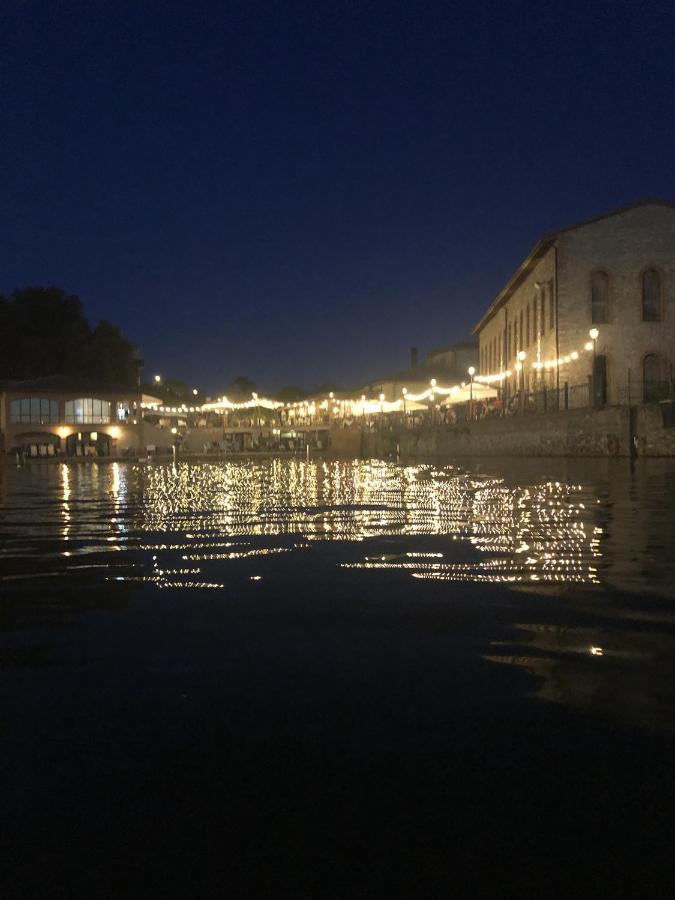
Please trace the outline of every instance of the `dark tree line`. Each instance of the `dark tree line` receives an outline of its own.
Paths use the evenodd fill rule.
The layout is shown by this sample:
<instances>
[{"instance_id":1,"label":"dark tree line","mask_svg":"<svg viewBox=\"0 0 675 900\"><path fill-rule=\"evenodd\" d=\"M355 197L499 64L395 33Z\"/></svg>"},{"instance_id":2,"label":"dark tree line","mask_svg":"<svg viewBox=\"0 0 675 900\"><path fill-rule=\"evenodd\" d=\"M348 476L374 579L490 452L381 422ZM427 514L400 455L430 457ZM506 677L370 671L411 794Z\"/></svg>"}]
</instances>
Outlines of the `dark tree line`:
<instances>
[{"instance_id":1,"label":"dark tree line","mask_svg":"<svg viewBox=\"0 0 675 900\"><path fill-rule=\"evenodd\" d=\"M103 320L92 328L86 317L79 297L69 294L57 287L28 287L16 290L7 298L0 296L0 377L9 380L20 380L59 375L87 378L97 381L131 386L137 383L138 371L137 353L133 345L113 323Z\"/></svg>"}]
</instances>

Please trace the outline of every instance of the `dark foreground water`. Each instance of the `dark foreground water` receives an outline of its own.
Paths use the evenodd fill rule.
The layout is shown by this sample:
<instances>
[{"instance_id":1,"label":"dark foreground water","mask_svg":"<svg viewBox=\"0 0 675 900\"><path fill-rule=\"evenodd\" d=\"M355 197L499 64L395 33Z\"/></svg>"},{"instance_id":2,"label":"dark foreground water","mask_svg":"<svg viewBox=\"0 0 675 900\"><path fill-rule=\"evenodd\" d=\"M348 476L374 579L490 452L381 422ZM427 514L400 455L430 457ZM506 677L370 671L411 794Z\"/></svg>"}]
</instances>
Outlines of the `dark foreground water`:
<instances>
[{"instance_id":1,"label":"dark foreground water","mask_svg":"<svg viewBox=\"0 0 675 900\"><path fill-rule=\"evenodd\" d=\"M498 461L467 465L276 461L214 465L145 466L136 464L0 467L0 895L4 897L272 897L672 897L675 793L675 464L649 461L631 471L627 462Z\"/></svg>"}]
</instances>

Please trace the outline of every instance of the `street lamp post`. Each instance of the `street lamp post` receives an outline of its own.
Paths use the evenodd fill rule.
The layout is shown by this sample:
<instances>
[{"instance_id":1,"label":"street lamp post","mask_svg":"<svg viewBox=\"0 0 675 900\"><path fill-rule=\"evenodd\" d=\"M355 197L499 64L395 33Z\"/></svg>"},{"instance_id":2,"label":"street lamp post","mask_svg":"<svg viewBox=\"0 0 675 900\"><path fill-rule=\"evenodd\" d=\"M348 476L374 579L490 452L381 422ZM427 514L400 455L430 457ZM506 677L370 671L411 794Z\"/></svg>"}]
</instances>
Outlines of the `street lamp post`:
<instances>
[{"instance_id":1,"label":"street lamp post","mask_svg":"<svg viewBox=\"0 0 675 900\"><path fill-rule=\"evenodd\" d=\"M591 383L592 399L592 405L597 406L596 385L596 344L599 336L599 332L597 328L591 328L589 332L589 337L591 338L593 355Z\"/></svg>"},{"instance_id":2,"label":"street lamp post","mask_svg":"<svg viewBox=\"0 0 675 900\"><path fill-rule=\"evenodd\" d=\"M475 367L471 365L468 369L468 373L470 376L470 394L469 415L469 419L473 421L473 384L475 372Z\"/></svg>"},{"instance_id":3,"label":"street lamp post","mask_svg":"<svg viewBox=\"0 0 675 900\"><path fill-rule=\"evenodd\" d=\"M520 399L519 406L521 413L524 409L524 370L523 363L526 357L526 354L524 350L520 350L518 354L518 363L516 364L516 368L520 373Z\"/></svg>"}]
</instances>

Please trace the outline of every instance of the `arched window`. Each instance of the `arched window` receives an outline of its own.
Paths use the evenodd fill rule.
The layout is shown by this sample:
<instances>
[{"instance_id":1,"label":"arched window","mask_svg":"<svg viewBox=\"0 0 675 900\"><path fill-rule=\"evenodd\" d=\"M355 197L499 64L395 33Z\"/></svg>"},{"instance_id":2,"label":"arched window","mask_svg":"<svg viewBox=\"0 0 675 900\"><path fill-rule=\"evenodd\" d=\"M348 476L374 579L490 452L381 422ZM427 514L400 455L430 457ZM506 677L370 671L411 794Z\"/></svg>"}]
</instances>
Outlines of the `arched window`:
<instances>
[{"instance_id":1,"label":"arched window","mask_svg":"<svg viewBox=\"0 0 675 900\"><path fill-rule=\"evenodd\" d=\"M65 419L66 423L75 424L106 424L110 422L110 401L93 398L78 398L80 399L70 400L65 403Z\"/></svg>"},{"instance_id":2,"label":"arched window","mask_svg":"<svg viewBox=\"0 0 675 900\"><path fill-rule=\"evenodd\" d=\"M607 273L601 271L592 272L591 279L591 322L594 324L603 323L607 323L609 319L608 278Z\"/></svg>"},{"instance_id":3,"label":"arched window","mask_svg":"<svg viewBox=\"0 0 675 900\"><path fill-rule=\"evenodd\" d=\"M541 335L544 336L546 330L545 303L545 297L544 288L542 287L540 291L540 321Z\"/></svg>"},{"instance_id":4,"label":"arched window","mask_svg":"<svg viewBox=\"0 0 675 900\"><path fill-rule=\"evenodd\" d=\"M44 398L31 397L11 400L10 405L10 421L14 424L58 424L59 418L58 402Z\"/></svg>"},{"instance_id":5,"label":"arched window","mask_svg":"<svg viewBox=\"0 0 675 900\"><path fill-rule=\"evenodd\" d=\"M667 381L663 379L663 375L660 358L656 353L652 353L645 356L643 360L643 390L645 402L657 402L668 396L668 386Z\"/></svg>"},{"instance_id":6,"label":"arched window","mask_svg":"<svg viewBox=\"0 0 675 900\"><path fill-rule=\"evenodd\" d=\"M661 317L661 281L659 272L655 269L651 268L644 272L642 278L642 317L643 321L660 321Z\"/></svg>"}]
</instances>

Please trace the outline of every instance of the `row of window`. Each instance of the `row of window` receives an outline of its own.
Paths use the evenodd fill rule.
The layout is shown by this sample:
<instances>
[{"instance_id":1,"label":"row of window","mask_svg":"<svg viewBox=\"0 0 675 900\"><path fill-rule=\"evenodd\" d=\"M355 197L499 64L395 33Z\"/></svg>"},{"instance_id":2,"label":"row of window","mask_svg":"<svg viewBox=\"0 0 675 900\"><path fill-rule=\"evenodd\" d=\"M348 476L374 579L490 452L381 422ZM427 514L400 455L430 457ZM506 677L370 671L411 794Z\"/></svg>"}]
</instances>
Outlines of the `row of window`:
<instances>
[{"instance_id":1,"label":"row of window","mask_svg":"<svg viewBox=\"0 0 675 900\"><path fill-rule=\"evenodd\" d=\"M538 286L535 296L508 325L506 332L502 331L482 348L480 363L482 372L496 372L503 366L504 360L509 361L515 358L519 350L527 349L541 336L554 328L555 318L554 296L550 282ZM641 276L641 304L642 320L646 322L659 322L662 317L662 280L658 270L650 267ZM591 276L591 290L590 294L591 320L593 324L609 323L610 303L608 274L603 271L594 271Z\"/></svg>"},{"instance_id":2,"label":"row of window","mask_svg":"<svg viewBox=\"0 0 675 900\"><path fill-rule=\"evenodd\" d=\"M15 424L58 424L60 420L58 401L36 397L18 399L10 401L10 423ZM81 398L65 402L65 422L71 424L108 424L111 420L111 405L110 401L93 398ZM118 403L119 409L123 410L123 405Z\"/></svg>"},{"instance_id":3,"label":"row of window","mask_svg":"<svg viewBox=\"0 0 675 900\"><path fill-rule=\"evenodd\" d=\"M14 424L59 424L59 409L58 402L43 398L23 398L10 401L10 422Z\"/></svg>"},{"instance_id":4,"label":"row of window","mask_svg":"<svg viewBox=\"0 0 675 900\"><path fill-rule=\"evenodd\" d=\"M657 269L649 268L642 274L641 285L641 304L642 320L648 322L659 322L662 317L662 285L661 276ZM609 322L610 309L609 280L607 273L603 271L594 271L591 276L591 321L595 324L601 324Z\"/></svg>"},{"instance_id":5,"label":"row of window","mask_svg":"<svg viewBox=\"0 0 675 900\"><path fill-rule=\"evenodd\" d=\"M493 373L501 369L504 360L510 360L516 356L519 350L526 349L537 340L538 335L543 337L547 331L554 328L555 316L554 297L551 284L539 284L534 298L508 325L506 331L503 330L481 349L481 371Z\"/></svg>"},{"instance_id":6,"label":"row of window","mask_svg":"<svg viewBox=\"0 0 675 900\"><path fill-rule=\"evenodd\" d=\"M81 399L72 400L65 402L65 419L66 423L78 424L105 424L110 422L110 401L93 398L79 398Z\"/></svg>"}]
</instances>

